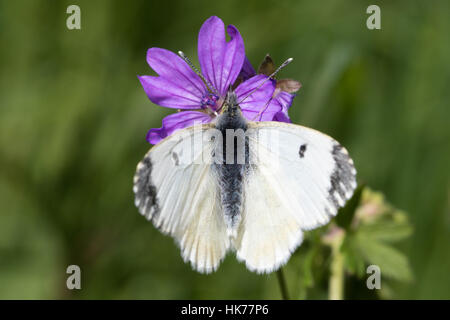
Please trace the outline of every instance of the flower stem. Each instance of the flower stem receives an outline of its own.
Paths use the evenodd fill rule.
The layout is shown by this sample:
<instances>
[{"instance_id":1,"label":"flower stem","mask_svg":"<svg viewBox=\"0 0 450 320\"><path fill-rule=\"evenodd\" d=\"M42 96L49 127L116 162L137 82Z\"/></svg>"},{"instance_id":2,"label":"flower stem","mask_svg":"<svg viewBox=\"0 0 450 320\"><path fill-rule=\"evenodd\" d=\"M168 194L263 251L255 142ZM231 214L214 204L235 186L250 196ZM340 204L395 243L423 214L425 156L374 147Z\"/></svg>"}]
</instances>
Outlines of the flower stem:
<instances>
[{"instance_id":1,"label":"flower stem","mask_svg":"<svg viewBox=\"0 0 450 320\"><path fill-rule=\"evenodd\" d=\"M330 269L331 275L329 281L329 300L342 300L344 296L344 258L341 252L341 248L343 237L339 237L331 244L332 252L332 260Z\"/></svg>"},{"instance_id":2,"label":"flower stem","mask_svg":"<svg viewBox=\"0 0 450 320\"><path fill-rule=\"evenodd\" d=\"M289 300L289 296L287 287L284 276L282 268L278 268L280 269L277 272L277 276L280 288L281 294L283 300Z\"/></svg>"}]
</instances>

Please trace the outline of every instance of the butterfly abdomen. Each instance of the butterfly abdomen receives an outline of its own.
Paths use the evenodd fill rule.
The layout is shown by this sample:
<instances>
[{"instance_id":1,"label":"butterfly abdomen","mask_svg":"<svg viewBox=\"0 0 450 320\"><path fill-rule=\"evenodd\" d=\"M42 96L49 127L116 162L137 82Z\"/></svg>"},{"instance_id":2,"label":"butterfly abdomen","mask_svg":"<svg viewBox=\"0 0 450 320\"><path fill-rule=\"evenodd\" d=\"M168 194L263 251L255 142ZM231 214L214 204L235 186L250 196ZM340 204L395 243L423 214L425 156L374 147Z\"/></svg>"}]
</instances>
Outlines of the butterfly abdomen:
<instances>
[{"instance_id":1,"label":"butterfly abdomen","mask_svg":"<svg viewBox=\"0 0 450 320\"><path fill-rule=\"evenodd\" d=\"M242 203L242 189L243 167L242 165L228 165L216 165L216 169L218 174L222 207L226 224L230 234L234 234L234 231L240 220Z\"/></svg>"}]
</instances>

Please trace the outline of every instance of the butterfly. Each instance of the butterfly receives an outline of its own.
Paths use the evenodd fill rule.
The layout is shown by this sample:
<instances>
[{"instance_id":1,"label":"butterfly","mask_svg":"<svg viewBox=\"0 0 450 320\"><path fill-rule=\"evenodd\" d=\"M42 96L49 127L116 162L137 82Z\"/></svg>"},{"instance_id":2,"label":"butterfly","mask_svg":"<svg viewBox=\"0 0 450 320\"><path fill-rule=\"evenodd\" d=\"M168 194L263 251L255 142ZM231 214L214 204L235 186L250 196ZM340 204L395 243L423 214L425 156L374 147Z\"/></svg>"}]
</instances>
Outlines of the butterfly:
<instances>
[{"instance_id":1,"label":"butterfly","mask_svg":"<svg viewBox=\"0 0 450 320\"><path fill-rule=\"evenodd\" d=\"M196 125L177 131L153 147L138 165L134 179L135 204L141 214L149 220L162 232L173 237L181 249L181 254L185 262L189 262L195 270L204 273L215 271L228 252L235 251L238 260L243 261L248 269L260 273L271 273L286 263L291 255L302 242L304 232L326 224L352 195L356 185L356 170L347 150L332 138L318 131L298 125L280 122L249 122L243 117L235 94L230 90L224 102L223 111L214 123ZM236 135L238 131L245 134Z\"/></svg>"}]
</instances>

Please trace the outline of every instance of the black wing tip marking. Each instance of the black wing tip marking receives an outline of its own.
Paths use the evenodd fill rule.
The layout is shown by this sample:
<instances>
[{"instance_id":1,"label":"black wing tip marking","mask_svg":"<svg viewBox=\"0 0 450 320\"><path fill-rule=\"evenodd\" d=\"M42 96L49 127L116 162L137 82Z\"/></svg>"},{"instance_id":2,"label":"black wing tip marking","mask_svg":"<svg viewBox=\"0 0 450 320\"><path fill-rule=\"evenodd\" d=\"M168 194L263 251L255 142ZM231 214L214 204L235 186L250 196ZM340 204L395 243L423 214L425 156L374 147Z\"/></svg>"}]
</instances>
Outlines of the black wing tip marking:
<instances>
[{"instance_id":1,"label":"black wing tip marking","mask_svg":"<svg viewBox=\"0 0 450 320\"><path fill-rule=\"evenodd\" d=\"M328 191L329 196L329 200L334 206L336 211L339 208L344 206L346 201L350 199L356 186L356 171L354 167L353 161L348 154L347 150L337 142L333 142L332 154L335 164L333 171L330 177L330 181L331 185Z\"/></svg>"},{"instance_id":2,"label":"black wing tip marking","mask_svg":"<svg viewBox=\"0 0 450 320\"><path fill-rule=\"evenodd\" d=\"M135 204L141 214L151 220L158 216L159 212L159 207L156 194L157 194L156 188L153 183L151 179L151 174L153 166L150 158L147 154L142 161L138 164L135 176L134 177L134 185L133 190L135 194Z\"/></svg>"}]
</instances>

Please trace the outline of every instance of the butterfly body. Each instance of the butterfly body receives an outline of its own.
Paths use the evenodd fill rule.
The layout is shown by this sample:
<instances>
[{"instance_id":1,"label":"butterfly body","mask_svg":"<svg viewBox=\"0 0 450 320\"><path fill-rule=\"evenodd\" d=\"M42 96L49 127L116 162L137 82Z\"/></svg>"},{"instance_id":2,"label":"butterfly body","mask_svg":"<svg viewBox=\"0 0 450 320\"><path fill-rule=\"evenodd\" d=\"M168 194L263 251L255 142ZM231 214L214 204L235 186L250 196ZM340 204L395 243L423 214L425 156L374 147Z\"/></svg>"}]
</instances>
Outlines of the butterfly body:
<instances>
[{"instance_id":1,"label":"butterfly body","mask_svg":"<svg viewBox=\"0 0 450 320\"><path fill-rule=\"evenodd\" d=\"M235 93L230 92L224 104L224 111L218 118L215 124L215 128L219 131L222 138L222 145L216 145L216 149L220 147L220 150L215 150L214 153L222 153L221 159L212 165L215 173L220 190L220 196L224 217L227 224L227 232L231 235L236 235L236 228L240 219L242 203L242 197L243 185L246 171L248 171L249 159L249 151L248 140L245 136L248 127L246 119L242 116ZM241 162L239 158L239 151L242 151L243 157ZM241 134L235 135L236 131Z\"/></svg>"}]
</instances>

